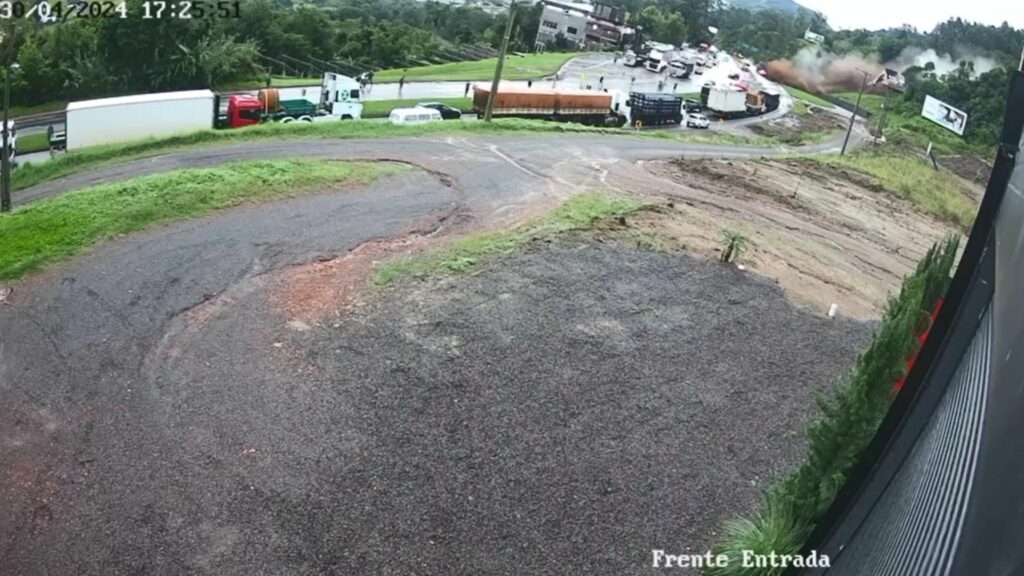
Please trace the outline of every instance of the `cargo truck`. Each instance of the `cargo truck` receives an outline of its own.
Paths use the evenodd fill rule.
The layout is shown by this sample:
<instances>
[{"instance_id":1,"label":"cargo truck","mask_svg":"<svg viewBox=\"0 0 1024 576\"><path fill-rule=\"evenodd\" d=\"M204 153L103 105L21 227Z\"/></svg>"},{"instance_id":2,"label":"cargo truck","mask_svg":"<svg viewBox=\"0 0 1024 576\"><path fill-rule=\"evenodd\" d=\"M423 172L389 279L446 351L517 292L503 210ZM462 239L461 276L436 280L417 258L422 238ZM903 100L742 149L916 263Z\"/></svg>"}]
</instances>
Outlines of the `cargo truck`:
<instances>
[{"instance_id":1,"label":"cargo truck","mask_svg":"<svg viewBox=\"0 0 1024 576\"><path fill-rule=\"evenodd\" d=\"M746 91L734 86L706 86L702 87L701 98L703 106L721 118L730 119L747 116L747 108Z\"/></svg>"},{"instance_id":2,"label":"cargo truck","mask_svg":"<svg viewBox=\"0 0 1024 576\"><path fill-rule=\"evenodd\" d=\"M780 99L780 93L764 90L758 91L748 91L746 95L746 107L748 115L754 116L764 114L775 110L779 107Z\"/></svg>"},{"instance_id":3,"label":"cargo truck","mask_svg":"<svg viewBox=\"0 0 1024 576\"><path fill-rule=\"evenodd\" d=\"M631 126L650 126L672 124L679 124L683 118L682 110L683 98L674 94L656 93L646 93L632 92L629 99L630 120Z\"/></svg>"},{"instance_id":4,"label":"cargo truck","mask_svg":"<svg viewBox=\"0 0 1024 576\"><path fill-rule=\"evenodd\" d=\"M653 49L649 52L643 67L650 72L661 73L669 66L666 57L666 53L655 49Z\"/></svg>"},{"instance_id":5,"label":"cargo truck","mask_svg":"<svg viewBox=\"0 0 1024 576\"><path fill-rule=\"evenodd\" d=\"M621 93L617 91L609 92L589 90L575 90L524 88L503 85L499 88L492 112L492 117L513 117L565 122L575 122L587 125L604 126L622 126L626 121L625 111L621 109L624 103ZM474 87L473 110L479 117L483 117L490 93L490 88Z\"/></svg>"},{"instance_id":6,"label":"cargo truck","mask_svg":"<svg viewBox=\"0 0 1024 576\"><path fill-rule=\"evenodd\" d=\"M314 86L308 90L319 102L305 98L281 99L277 89L263 89L256 97L238 93L226 97L226 111L221 113L221 97L209 90L201 90L147 94L74 102L67 104L64 131L48 130L51 151L61 149L74 150L95 145L119 143L148 138L157 138L214 128L235 128L271 121L283 122L358 119L362 110L360 87L354 79L333 73L325 73L320 88Z\"/></svg>"}]
</instances>

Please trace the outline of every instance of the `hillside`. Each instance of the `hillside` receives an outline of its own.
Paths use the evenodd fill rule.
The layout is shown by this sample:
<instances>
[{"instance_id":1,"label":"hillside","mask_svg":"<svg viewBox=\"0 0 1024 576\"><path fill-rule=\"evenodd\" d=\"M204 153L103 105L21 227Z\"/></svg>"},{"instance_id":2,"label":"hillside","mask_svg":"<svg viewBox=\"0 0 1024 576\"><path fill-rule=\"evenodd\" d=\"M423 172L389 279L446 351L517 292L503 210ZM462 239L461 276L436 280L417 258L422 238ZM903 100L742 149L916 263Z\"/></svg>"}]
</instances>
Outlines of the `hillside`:
<instances>
[{"instance_id":1,"label":"hillside","mask_svg":"<svg viewBox=\"0 0 1024 576\"><path fill-rule=\"evenodd\" d=\"M790 14L796 14L802 9L806 8L793 0L728 0L726 4L731 7L745 9L754 11L761 10L774 10Z\"/></svg>"}]
</instances>

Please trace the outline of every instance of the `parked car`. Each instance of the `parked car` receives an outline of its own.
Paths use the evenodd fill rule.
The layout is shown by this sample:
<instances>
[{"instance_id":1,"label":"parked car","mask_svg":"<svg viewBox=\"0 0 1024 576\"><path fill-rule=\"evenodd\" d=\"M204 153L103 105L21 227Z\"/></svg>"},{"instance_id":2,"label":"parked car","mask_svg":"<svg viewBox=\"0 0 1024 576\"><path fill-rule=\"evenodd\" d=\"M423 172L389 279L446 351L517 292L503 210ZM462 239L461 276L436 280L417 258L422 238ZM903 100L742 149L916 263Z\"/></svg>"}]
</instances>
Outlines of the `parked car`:
<instances>
[{"instance_id":1,"label":"parked car","mask_svg":"<svg viewBox=\"0 0 1024 576\"><path fill-rule=\"evenodd\" d=\"M392 124L401 125L407 125L425 123L435 121L441 121L442 119L440 112L434 109L413 107L415 108L397 108L392 110L389 115L389 120Z\"/></svg>"},{"instance_id":2,"label":"parked car","mask_svg":"<svg viewBox=\"0 0 1024 576\"><path fill-rule=\"evenodd\" d=\"M709 127L710 123L709 119L703 114L696 113L694 114L688 114L686 118L686 126L689 127L701 129L706 129Z\"/></svg>"},{"instance_id":3,"label":"parked car","mask_svg":"<svg viewBox=\"0 0 1024 576\"><path fill-rule=\"evenodd\" d=\"M426 102L416 104L416 108L427 108L436 110L440 113L443 120L461 120L462 112L458 109L440 102Z\"/></svg>"},{"instance_id":4,"label":"parked car","mask_svg":"<svg viewBox=\"0 0 1024 576\"><path fill-rule=\"evenodd\" d=\"M683 108L687 113L700 112L703 110L701 104L698 100L688 99L683 102Z\"/></svg>"}]
</instances>

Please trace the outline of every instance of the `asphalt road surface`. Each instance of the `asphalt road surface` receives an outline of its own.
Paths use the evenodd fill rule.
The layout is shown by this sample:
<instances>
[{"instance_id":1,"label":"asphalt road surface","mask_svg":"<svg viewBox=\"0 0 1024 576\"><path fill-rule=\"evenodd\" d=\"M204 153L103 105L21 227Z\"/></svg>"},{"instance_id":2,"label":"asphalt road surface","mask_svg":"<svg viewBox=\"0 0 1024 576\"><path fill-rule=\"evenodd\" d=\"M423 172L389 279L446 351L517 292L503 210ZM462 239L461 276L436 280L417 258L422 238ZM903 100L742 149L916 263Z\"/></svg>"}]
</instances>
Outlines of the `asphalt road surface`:
<instances>
[{"instance_id":1,"label":"asphalt road surface","mask_svg":"<svg viewBox=\"0 0 1024 576\"><path fill-rule=\"evenodd\" d=\"M539 205L548 206L579 190L627 188L641 160L685 156L749 156L780 152L625 137L559 137L453 138L262 142L172 153L94 169L15 193L18 204L87 186L167 170L247 159L285 157L387 159L414 163L424 169L357 188L238 208L101 243L82 256L16 283L0 311L0 572L6 574L126 574L479 573L445 554L445 526L455 525L460 534L473 534L474 523L444 516L445 506L414 506L429 500L424 485L450 499L466 495L434 470L408 469L414 483L397 492L386 470L345 468L347 450L354 466L371 451L400 451L418 444L405 434L389 435L384 445L346 434L350 405L323 411L317 390L308 386L302 354L273 363L270 344L305 328L268 320L272 305L253 296L274 272L345 254L369 241L414 235L445 235L453 226L492 225ZM533 573L554 559L535 549L516 552L521 539L507 532L501 558L526 554ZM335 491L337 475L360 479L358 505L344 504L345 494ZM414 542L421 561L402 553L398 564L387 563L387 542ZM409 509L423 516L378 518L388 529L369 534L358 521ZM587 539L580 524L560 535L548 525L546 538ZM247 348L254 335L267 333L266 347ZM402 393L390 389L391 398L376 397L384 409ZM812 150L834 150L839 142L828 142ZM565 492L563 504L571 507L572 493ZM425 555L436 543L439 557ZM540 547L545 538L525 538Z\"/></svg>"}]
</instances>

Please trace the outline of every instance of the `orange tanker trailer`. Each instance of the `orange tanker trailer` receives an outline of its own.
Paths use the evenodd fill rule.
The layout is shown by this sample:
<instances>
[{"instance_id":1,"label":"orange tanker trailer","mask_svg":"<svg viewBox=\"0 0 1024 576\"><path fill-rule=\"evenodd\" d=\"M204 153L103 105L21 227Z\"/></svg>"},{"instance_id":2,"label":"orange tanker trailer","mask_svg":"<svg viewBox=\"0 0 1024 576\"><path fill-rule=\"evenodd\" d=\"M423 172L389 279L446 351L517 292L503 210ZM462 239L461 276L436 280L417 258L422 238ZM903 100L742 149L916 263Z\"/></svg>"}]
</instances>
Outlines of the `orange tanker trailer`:
<instances>
[{"instance_id":1,"label":"orange tanker trailer","mask_svg":"<svg viewBox=\"0 0 1024 576\"><path fill-rule=\"evenodd\" d=\"M513 117L565 122L575 122L587 125L604 126L622 126L626 121L620 94L593 90L570 90L503 86L498 90L492 113L493 117ZM482 118L490 95L490 88L476 86L474 90L473 109Z\"/></svg>"}]
</instances>

